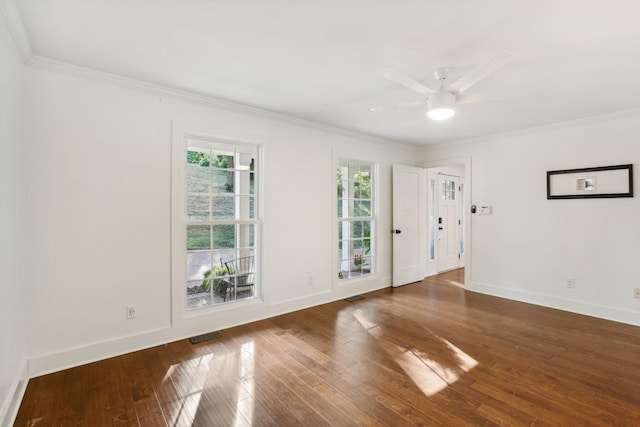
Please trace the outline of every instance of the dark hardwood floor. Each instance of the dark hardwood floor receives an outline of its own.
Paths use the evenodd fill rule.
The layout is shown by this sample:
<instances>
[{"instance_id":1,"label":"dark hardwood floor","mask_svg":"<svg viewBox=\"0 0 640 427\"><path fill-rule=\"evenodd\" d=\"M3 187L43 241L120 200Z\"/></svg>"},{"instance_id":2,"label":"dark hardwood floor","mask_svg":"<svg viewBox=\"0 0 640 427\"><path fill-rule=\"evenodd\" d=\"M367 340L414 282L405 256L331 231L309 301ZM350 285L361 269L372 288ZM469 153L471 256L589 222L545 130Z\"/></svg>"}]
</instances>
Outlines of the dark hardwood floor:
<instances>
[{"instance_id":1,"label":"dark hardwood floor","mask_svg":"<svg viewBox=\"0 0 640 427\"><path fill-rule=\"evenodd\" d=\"M396 289L386 289L366 294L366 298L353 303L341 301L222 331L222 337L193 346L188 339L30 380L15 426L276 426L433 425L596 426L601 425L640 426L640 328L464 291L459 285L463 279L462 271L455 271Z\"/></svg>"}]
</instances>

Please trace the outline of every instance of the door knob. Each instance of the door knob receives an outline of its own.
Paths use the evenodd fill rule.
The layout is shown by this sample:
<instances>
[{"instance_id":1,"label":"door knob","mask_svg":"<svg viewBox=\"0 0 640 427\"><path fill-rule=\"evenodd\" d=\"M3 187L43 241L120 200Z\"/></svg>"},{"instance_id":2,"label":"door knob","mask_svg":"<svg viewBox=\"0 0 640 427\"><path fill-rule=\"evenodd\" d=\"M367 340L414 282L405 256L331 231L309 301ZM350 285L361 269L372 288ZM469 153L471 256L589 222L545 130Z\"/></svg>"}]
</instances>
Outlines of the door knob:
<instances>
[{"instance_id":1,"label":"door knob","mask_svg":"<svg viewBox=\"0 0 640 427\"><path fill-rule=\"evenodd\" d=\"M397 229L391 230L391 233L394 234L400 234L401 232L401 230Z\"/></svg>"},{"instance_id":2,"label":"door knob","mask_svg":"<svg viewBox=\"0 0 640 427\"><path fill-rule=\"evenodd\" d=\"M437 229L442 230L443 230L443 227L440 227Z\"/></svg>"}]
</instances>

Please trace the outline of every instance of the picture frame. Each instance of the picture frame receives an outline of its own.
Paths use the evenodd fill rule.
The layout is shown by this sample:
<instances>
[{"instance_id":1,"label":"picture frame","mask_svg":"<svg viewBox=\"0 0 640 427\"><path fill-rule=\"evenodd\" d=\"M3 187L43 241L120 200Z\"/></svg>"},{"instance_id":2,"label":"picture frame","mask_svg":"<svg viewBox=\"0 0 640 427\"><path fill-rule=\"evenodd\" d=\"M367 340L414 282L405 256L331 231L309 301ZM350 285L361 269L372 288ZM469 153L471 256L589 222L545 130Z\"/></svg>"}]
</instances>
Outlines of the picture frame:
<instances>
[{"instance_id":1,"label":"picture frame","mask_svg":"<svg viewBox=\"0 0 640 427\"><path fill-rule=\"evenodd\" d=\"M551 200L556 199L612 198L633 197L633 164L628 164L619 165L574 169L547 171L547 199Z\"/></svg>"}]
</instances>

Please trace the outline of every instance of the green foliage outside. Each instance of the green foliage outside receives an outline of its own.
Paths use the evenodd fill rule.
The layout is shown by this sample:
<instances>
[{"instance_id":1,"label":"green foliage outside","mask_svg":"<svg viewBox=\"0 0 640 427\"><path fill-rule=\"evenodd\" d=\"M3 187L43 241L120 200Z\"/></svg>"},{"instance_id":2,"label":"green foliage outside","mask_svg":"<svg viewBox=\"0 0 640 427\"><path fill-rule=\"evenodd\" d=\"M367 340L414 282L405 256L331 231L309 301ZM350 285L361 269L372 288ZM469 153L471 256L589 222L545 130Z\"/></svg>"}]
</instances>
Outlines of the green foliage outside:
<instances>
[{"instance_id":1,"label":"green foliage outside","mask_svg":"<svg viewBox=\"0 0 640 427\"><path fill-rule=\"evenodd\" d=\"M235 225L217 225L213 226L207 225L189 225L187 228L187 250L200 250L223 249L233 249L235 246Z\"/></svg>"},{"instance_id":2,"label":"green foliage outside","mask_svg":"<svg viewBox=\"0 0 640 427\"><path fill-rule=\"evenodd\" d=\"M204 274L204 279L202 283L202 287L205 292L210 292L212 283L213 281L213 290L216 294L222 292L225 279L219 278L216 279L215 277L227 276L230 274L228 268L223 264L218 264L220 265L215 265L213 269L207 270ZM214 277L212 280L212 276Z\"/></svg>"},{"instance_id":3,"label":"green foliage outside","mask_svg":"<svg viewBox=\"0 0 640 427\"><path fill-rule=\"evenodd\" d=\"M354 200L353 207L353 212L351 212L351 216L357 217L362 216L371 216L371 171L355 171L353 178L353 194L349 195L349 198ZM342 217L342 199L344 198L345 194L344 180L341 168L337 168L337 184L338 206L338 217Z\"/></svg>"},{"instance_id":4,"label":"green foliage outside","mask_svg":"<svg viewBox=\"0 0 640 427\"><path fill-rule=\"evenodd\" d=\"M353 194L348 196L352 201L352 211L349 216L354 217L367 217L371 216L372 209L371 202L372 195L371 182L371 171L367 170L358 170L353 173ZM370 238L371 234L370 226L370 222L366 221L355 221L351 223L353 227L352 236L356 238L362 236L365 250L365 254L369 254L371 247L371 242ZM343 199L345 196L345 189L342 168L338 167L337 172L338 217L343 218Z\"/></svg>"},{"instance_id":5,"label":"green foliage outside","mask_svg":"<svg viewBox=\"0 0 640 427\"><path fill-rule=\"evenodd\" d=\"M234 169L234 159L233 155L229 155L211 154L198 151L187 151L187 163L204 167L213 166L211 167L222 169ZM254 163L255 159L251 159L249 170L254 172Z\"/></svg>"},{"instance_id":6,"label":"green foliage outside","mask_svg":"<svg viewBox=\"0 0 640 427\"><path fill-rule=\"evenodd\" d=\"M187 163L207 167L210 165L210 158L209 154L201 152L195 151L187 151Z\"/></svg>"},{"instance_id":7,"label":"green foliage outside","mask_svg":"<svg viewBox=\"0 0 640 427\"><path fill-rule=\"evenodd\" d=\"M211 156L209 153L205 153L197 151L187 151L187 163L204 167L212 166L216 168L227 169L233 167L232 156L228 156L213 154L213 161L211 161Z\"/></svg>"}]
</instances>

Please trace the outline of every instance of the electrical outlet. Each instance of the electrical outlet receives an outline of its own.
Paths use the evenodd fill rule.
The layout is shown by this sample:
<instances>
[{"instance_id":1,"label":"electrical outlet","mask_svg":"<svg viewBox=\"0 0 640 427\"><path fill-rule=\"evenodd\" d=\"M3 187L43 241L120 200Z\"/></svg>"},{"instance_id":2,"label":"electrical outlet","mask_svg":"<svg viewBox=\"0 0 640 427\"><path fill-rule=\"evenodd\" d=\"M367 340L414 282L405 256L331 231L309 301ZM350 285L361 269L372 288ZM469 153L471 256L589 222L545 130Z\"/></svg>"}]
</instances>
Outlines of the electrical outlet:
<instances>
[{"instance_id":1,"label":"electrical outlet","mask_svg":"<svg viewBox=\"0 0 640 427\"><path fill-rule=\"evenodd\" d=\"M568 279L567 280L567 288L571 289L575 289L575 280L574 278L570 278Z\"/></svg>"},{"instance_id":2,"label":"electrical outlet","mask_svg":"<svg viewBox=\"0 0 640 427\"><path fill-rule=\"evenodd\" d=\"M633 297L637 299L640 299L640 288L634 288L634 292Z\"/></svg>"},{"instance_id":3,"label":"electrical outlet","mask_svg":"<svg viewBox=\"0 0 640 427\"><path fill-rule=\"evenodd\" d=\"M131 319L136 318L136 305L132 304L128 304L127 307L126 317L127 319Z\"/></svg>"},{"instance_id":4,"label":"electrical outlet","mask_svg":"<svg viewBox=\"0 0 640 427\"><path fill-rule=\"evenodd\" d=\"M307 283L309 286L313 286L314 284L314 276L310 275L312 276L308 276L308 280Z\"/></svg>"}]
</instances>

